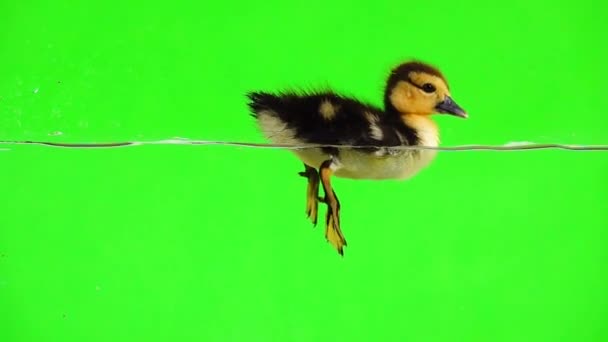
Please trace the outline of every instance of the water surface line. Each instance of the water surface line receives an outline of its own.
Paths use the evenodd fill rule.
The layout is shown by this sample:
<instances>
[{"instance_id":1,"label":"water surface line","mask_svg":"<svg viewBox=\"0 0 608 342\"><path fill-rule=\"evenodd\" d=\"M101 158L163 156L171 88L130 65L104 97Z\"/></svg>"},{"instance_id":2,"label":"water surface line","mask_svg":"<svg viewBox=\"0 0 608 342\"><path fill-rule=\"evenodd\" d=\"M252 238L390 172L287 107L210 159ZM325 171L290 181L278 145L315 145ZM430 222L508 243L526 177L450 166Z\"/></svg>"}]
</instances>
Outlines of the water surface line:
<instances>
[{"instance_id":1,"label":"water surface line","mask_svg":"<svg viewBox=\"0 0 608 342\"><path fill-rule=\"evenodd\" d=\"M327 147L360 149L358 148L387 148L393 150L426 150L449 151L511 151L534 150L544 150L551 149L577 151L608 151L608 145L584 145L549 143L513 142L502 145L468 145L446 146L435 147L431 146L383 146L361 145L341 145L307 144L299 145L277 144L243 142L231 141L194 140L179 138L172 139L149 141L133 141L100 143L96 142L82 143L69 143L45 141L0 141L0 145L42 145L54 147L69 148L107 148L137 146L148 145L189 145L218 146L231 146L251 148L262 148L294 150Z\"/></svg>"}]
</instances>

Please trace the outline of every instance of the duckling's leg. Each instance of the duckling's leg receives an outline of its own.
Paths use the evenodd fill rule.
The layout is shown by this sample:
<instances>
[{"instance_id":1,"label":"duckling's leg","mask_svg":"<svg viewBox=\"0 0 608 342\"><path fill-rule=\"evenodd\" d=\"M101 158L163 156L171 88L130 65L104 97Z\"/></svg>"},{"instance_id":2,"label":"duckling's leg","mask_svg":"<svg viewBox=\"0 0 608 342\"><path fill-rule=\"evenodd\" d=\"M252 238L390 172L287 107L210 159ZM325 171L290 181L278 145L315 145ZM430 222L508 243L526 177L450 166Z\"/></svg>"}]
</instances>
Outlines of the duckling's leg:
<instances>
[{"instance_id":1,"label":"duckling's leg","mask_svg":"<svg viewBox=\"0 0 608 342\"><path fill-rule=\"evenodd\" d=\"M301 172L298 174L308 179L307 193L306 206L306 212L307 216L312 222L315 227L317 223L318 203L319 177L318 173L316 169L304 163L305 168L305 172Z\"/></svg>"},{"instance_id":2,"label":"duckling's leg","mask_svg":"<svg viewBox=\"0 0 608 342\"><path fill-rule=\"evenodd\" d=\"M340 228L340 204L337 196L331 185L330 180L333 171L331 167L333 162L332 160L328 160L323 162L319 171L322 185L325 193L325 197L323 202L327 204L326 225L326 230L325 234L326 238L337 250L340 255L343 255L343 247L348 245Z\"/></svg>"}]
</instances>

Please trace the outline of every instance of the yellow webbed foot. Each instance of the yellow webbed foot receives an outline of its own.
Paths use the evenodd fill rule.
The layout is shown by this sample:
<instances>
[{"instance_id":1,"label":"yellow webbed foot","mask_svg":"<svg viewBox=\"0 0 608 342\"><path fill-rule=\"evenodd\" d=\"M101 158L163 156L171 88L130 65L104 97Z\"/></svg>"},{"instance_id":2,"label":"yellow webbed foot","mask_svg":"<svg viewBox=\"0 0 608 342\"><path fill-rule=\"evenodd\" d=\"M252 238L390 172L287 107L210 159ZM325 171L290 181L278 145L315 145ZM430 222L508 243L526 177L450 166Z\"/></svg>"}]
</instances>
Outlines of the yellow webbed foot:
<instances>
[{"instance_id":1,"label":"yellow webbed foot","mask_svg":"<svg viewBox=\"0 0 608 342\"><path fill-rule=\"evenodd\" d=\"M315 227L317 223L318 213L318 205L319 199L318 195L319 187L319 176L317 170L305 164L305 171L298 173L302 176L308 179L307 191L306 200L306 216L310 219Z\"/></svg>"}]
</instances>

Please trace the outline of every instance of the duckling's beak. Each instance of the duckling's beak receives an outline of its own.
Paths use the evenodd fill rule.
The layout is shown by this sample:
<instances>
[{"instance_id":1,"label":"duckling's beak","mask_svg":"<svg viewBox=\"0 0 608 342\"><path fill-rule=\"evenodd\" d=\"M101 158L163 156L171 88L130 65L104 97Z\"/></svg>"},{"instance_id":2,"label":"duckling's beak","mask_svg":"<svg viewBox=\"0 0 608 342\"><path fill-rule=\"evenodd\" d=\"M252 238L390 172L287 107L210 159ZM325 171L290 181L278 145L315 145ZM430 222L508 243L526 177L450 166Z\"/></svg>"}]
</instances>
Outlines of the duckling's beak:
<instances>
[{"instance_id":1,"label":"duckling's beak","mask_svg":"<svg viewBox=\"0 0 608 342\"><path fill-rule=\"evenodd\" d=\"M463 118L468 118L468 114L455 102L454 102L452 98L446 95L445 99L436 106L437 111L440 113L450 114L456 116Z\"/></svg>"}]
</instances>

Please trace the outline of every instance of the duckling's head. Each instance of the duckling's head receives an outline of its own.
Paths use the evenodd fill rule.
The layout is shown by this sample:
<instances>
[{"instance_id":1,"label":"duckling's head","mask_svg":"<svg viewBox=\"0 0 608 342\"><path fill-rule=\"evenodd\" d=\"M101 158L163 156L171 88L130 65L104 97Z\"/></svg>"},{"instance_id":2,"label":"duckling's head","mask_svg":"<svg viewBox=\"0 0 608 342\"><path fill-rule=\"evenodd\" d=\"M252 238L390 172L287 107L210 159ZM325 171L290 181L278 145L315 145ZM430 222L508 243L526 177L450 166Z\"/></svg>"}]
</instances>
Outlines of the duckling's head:
<instances>
[{"instance_id":1,"label":"duckling's head","mask_svg":"<svg viewBox=\"0 0 608 342\"><path fill-rule=\"evenodd\" d=\"M386 110L393 110L405 115L409 114L428 115L436 113L448 114L464 118L468 117L467 113L452 99L447 81L440 71L434 67L425 63L415 61L411 61L402 64L393 69L388 79L386 88L384 101Z\"/></svg>"}]
</instances>

